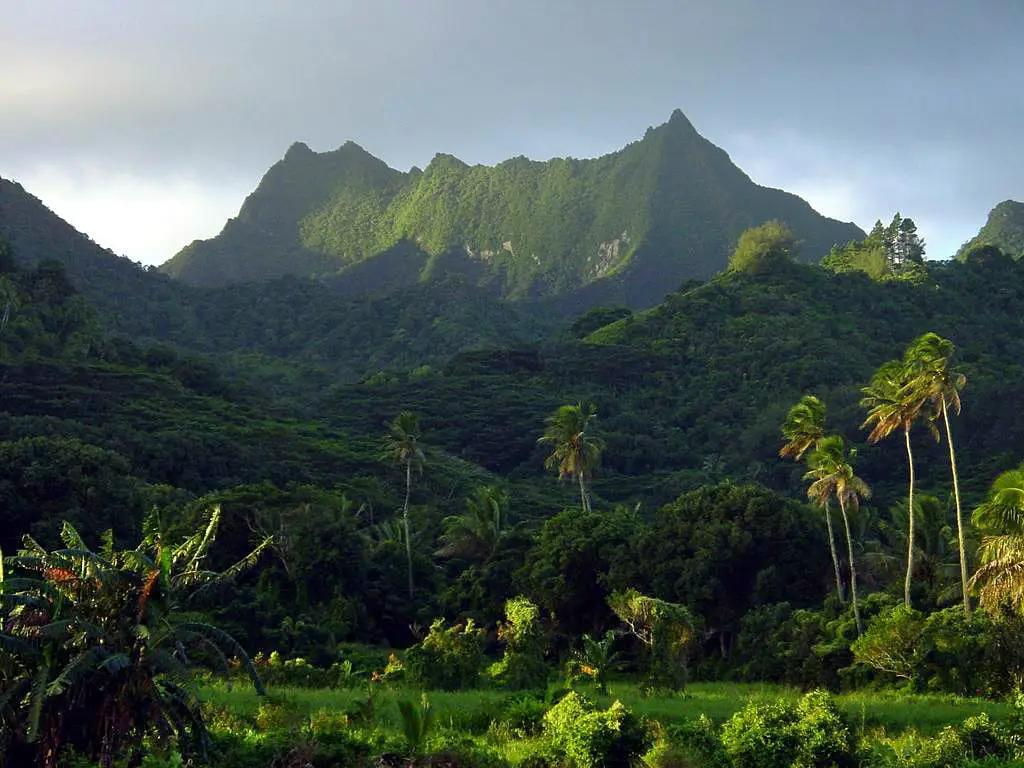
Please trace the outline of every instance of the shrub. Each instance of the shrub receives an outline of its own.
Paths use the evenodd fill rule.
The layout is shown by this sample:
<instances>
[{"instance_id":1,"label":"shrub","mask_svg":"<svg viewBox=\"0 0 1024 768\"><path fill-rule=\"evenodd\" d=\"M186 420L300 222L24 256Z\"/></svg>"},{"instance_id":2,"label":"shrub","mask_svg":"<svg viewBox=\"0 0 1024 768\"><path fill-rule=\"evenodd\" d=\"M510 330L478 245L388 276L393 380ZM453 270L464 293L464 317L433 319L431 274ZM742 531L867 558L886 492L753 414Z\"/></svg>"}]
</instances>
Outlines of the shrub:
<instances>
[{"instance_id":1,"label":"shrub","mask_svg":"<svg viewBox=\"0 0 1024 768\"><path fill-rule=\"evenodd\" d=\"M566 758L576 768L590 768L594 766L627 766L647 749L649 743L641 722L617 700L606 710L597 710L589 700L577 693L571 692L544 715L544 734L555 751Z\"/></svg>"},{"instance_id":2,"label":"shrub","mask_svg":"<svg viewBox=\"0 0 1024 768\"><path fill-rule=\"evenodd\" d=\"M781 700L761 704L751 703L730 718L723 728L721 737L723 749L731 765L737 768L811 768L817 766L839 766L852 765L854 761L852 740L849 729L840 716L830 696L821 690L808 693L796 706Z\"/></svg>"},{"instance_id":3,"label":"shrub","mask_svg":"<svg viewBox=\"0 0 1024 768\"><path fill-rule=\"evenodd\" d=\"M520 596L505 602L506 622L499 624L498 637L506 645L502 659L491 666L489 673L496 680L512 690L543 687L547 682L548 670L544 660L545 642L537 606L525 597Z\"/></svg>"},{"instance_id":4,"label":"shrub","mask_svg":"<svg viewBox=\"0 0 1024 768\"><path fill-rule=\"evenodd\" d=\"M437 619L432 623L428 636L407 651L405 661L406 675L413 684L432 689L451 690L473 687L477 684L484 659L484 631L476 627L472 620L446 628L443 619Z\"/></svg>"}]
</instances>

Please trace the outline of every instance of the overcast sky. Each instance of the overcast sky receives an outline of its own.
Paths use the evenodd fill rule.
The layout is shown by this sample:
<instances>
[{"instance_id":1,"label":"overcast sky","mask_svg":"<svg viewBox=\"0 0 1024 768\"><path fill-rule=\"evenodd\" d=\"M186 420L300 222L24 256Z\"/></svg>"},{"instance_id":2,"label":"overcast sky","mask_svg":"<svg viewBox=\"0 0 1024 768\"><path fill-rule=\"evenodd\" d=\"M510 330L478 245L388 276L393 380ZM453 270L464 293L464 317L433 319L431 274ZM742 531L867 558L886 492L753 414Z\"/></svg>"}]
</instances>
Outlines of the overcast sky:
<instances>
[{"instance_id":1,"label":"overcast sky","mask_svg":"<svg viewBox=\"0 0 1024 768\"><path fill-rule=\"evenodd\" d=\"M515 0L300 0L0 0L0 176L15 179L94 240L137 261L160 264L191 240L216 234L269 167L297 139L322 152L352 139L394 167L424 166L440 150L473 162L493 163L514 155L591 157L615 150L681 108L701 134L720 146L757 182L799 193L821 212L866 227L899 211L917 221L933 257L948 257L981 226L989 209L1004 198L1024 199L1024 0Z\"/></svg>"}]
</instances>

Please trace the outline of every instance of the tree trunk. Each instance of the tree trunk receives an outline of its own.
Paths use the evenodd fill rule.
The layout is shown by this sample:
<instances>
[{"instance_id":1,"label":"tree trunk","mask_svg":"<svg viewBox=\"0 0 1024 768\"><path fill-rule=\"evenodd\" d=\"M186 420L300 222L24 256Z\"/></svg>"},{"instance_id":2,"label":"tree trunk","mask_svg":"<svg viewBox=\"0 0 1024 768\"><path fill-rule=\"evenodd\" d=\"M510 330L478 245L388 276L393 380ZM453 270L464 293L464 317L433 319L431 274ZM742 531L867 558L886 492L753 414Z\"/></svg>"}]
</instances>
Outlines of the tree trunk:
<instances>
[{"instance_id":1,"label":"tree trunk","mask_svg":"<svg viewBox=\"0 0 1024 768\"><path fill-rule=\"evenodd\" d=\"M833 528L831 519L830 506L826 504L824 510L828 533L830 550L833 563L838 597L841 604L845 604L845 600L842 587L840 569Z\"/></svg>"},{"instance_id":2,"label":"tree trunk","mask_svg":"<svg viewBox=\"0 0 1024 768\"><path fill-rule=\"evenodd\" d=\"M960 561L960 567L962 586L962 593L966 619L970 622L972 618L972 609L968 589L968 584L965 541L962 517L961 504L955 455L946 399L942 398L942 411L949 450L950 461L953 483Z\"/></svg>"},{"instance_id":3,"label":"tree trunk","mask_svg":"<svg viewBox=\"0 0 1024 768\"><path fill-rule=\"evenodd\" d=\"M582 509L584 514L588 513L590 510L590 506L583 478L583 473L578 471L577 474L581 498Z\"/></svg>"},{"instance_id":4,"label":"tree trunk","mask_svg":"<svg viewBox=\"0 0 1024 768\"><path fill-rule=\"evenodd\" d=\"M853 607L858 636L863 632L859 610L857 591L856 572L853 552L852 541L848 518L845 507L845 502L841 496L839 500L847 540L850 576L851 601Z\"/></svg>"},{"instance_id":5,"label":"tree trunk","mask_svg":"<svg viewBox=\"0 0 1024 768\"><path fill-rule=\"evenodd\" d=\"M413 567L409 515L409 507L411 491L411 459L407 459L406 464L406 491L403 512L403 518L405 537L408 572L408 585L410 599L414 594Z\"/></svg>"},{"instance_id":6,"label":"tree trunk","mask_svg":"<svg viewBox=\"0 0 1024 768\"><path fill-rule=\"evenodd\" d=\"M905 604L908 610L911 606L911 587L913 568L915 525L914 496L915 475L910 438L910 430L908 426L904 429L905 435L905 445L907 454L909 478L908 505L908 560L904 588Z\"/></svg>"}]
</instances>

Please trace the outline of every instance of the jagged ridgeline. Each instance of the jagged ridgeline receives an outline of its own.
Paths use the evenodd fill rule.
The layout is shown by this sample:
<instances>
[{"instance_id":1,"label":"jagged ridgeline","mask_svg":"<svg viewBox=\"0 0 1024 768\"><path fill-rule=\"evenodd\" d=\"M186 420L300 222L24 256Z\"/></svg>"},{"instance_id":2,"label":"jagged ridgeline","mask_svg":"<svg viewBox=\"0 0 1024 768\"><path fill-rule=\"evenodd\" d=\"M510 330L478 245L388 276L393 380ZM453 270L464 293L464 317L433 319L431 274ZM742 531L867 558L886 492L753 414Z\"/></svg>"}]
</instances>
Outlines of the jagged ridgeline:
<instances>
[{"instance_id":1,"label":"jagged ridgeline","mask_svg":"<svg viewBox=\"0 0 1024 768\"><path fill-rule=\"evenodd\" d=\"M161 268L167 274L200 286L269 279L286 274L335 278L337 288L350 292L388 288L456 273L495 287L507 298L537 298L564 295L585 286L611 285L606 294L635 306L651 305L687 278L706 278L723 268L742 230L770 219L785 220L804 242L803 257L817 262L833 245L864 237L856 226L824 218L796 195L756 185L718 148L698 134L678 109L666 124L648 130L643 139L598 159L559 158L540 163L520 156L493 166L469 165L450 155L438 154L424 170L396 171L351 141L333 152L317 153L297 143L270 170L217 238L190 244Z\"/></svg>"}]
</instances>

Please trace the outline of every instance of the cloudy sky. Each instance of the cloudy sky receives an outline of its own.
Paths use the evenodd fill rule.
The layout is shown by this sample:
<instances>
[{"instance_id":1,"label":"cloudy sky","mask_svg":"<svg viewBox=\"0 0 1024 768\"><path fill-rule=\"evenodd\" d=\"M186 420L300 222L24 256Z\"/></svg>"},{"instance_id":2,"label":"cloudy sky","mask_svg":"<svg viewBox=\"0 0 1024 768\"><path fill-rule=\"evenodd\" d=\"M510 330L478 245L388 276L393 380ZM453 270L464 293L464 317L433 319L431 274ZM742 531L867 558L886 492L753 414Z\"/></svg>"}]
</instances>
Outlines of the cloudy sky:
<instances>
[{"instance_id":1,"label":"cloudy sky","mask_svg":"<svg viewBox=\"0 0 1024 768\"><path fill-rule=\"evenodd\" d=\"M666 120L676 106L757 182L799 193L823 213L868 227L898 210L916 220L933 257L947 257L979 228L991 206L1006 198L1024 199L1024 95L1024 0L516 0L295 0L0 0L0 176L15 179L94 240L139 262L161 263L192 239L215 235L267 169L297 139L323 151L352 139L396 168L426 164L437 151L450 152L469 162L492 163L514 155L590 157L614 150Z\"/></svg>"}]
</instances>

